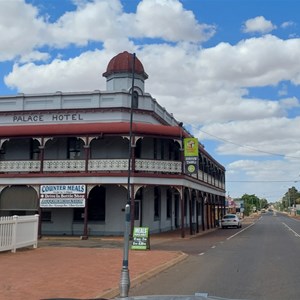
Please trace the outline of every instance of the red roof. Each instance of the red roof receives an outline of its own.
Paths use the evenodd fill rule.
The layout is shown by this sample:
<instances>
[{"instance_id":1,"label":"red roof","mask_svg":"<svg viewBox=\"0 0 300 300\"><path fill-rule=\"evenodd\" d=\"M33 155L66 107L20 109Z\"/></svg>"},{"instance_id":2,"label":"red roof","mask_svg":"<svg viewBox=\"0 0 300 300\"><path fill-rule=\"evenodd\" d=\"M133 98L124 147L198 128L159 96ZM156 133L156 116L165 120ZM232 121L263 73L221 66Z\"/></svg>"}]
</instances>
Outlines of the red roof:
<instances>
[{"instance_id":1,"label":"red roof","mask_svg":"<svg viewBox=\"0 0 300 300\"><path fill-rule=\"evenodd\" d=\"M133 55L134 54L131 54L126 51L120 53L111 59L107 67L106 73L102 73L104 77L107 77L112 74L117 73L132 73ZM145 73L144 68L140 60L136 57L135 60L135 74L139 74L144 76L144 80L148 78L148 75Z\"/></svg>"},{"instance_id":2,"label":"red roof","mask_svg":"<svg viewBox=\"0 0 300 300\"><path fill-rule=\"evenodd\" d=\"M69 135L90 135L113 134L128 134L130 130L130 124L125 122L116 122L112 123L89 123L63 124L31 125L26 125L0 126L0 138L19 137L31 137L46 136ZM132 129L133 133L138 134L152 135L176 137L186 136L186 133L178 126L170 126L136 123L132 123Z\"/></svg>"}]
</instances>

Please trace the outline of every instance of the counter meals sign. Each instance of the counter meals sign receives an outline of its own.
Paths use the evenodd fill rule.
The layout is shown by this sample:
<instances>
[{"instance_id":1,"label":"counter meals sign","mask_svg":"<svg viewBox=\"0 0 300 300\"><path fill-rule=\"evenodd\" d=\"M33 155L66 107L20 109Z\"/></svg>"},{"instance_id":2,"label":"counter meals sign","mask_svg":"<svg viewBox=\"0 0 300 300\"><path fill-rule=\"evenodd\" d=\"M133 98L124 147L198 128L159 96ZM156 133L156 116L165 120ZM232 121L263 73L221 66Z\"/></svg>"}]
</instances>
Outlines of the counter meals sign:
<instances>
[{"instance_id":1,"label":"counter meals sign","mask_svg":"<svg viewBox=\"0 0 300 300\"><path fill-rule=\"evenodd\" d=\"M66 208L81 207L85 207L85 199L86 185L40 185L40 208Z\"/></svg>"},{"instance_id":2,"label":"counter meals sign","mask_svg":"<svg viewBox=\"0 0 300 300\"><path fill-rule=\"evenodd\" d=\"M146 250L150 249L150 245L149 228L147 227L134 227L133 234L133 239L131 249L136 250Z\"/></svg>"}]
</instances>

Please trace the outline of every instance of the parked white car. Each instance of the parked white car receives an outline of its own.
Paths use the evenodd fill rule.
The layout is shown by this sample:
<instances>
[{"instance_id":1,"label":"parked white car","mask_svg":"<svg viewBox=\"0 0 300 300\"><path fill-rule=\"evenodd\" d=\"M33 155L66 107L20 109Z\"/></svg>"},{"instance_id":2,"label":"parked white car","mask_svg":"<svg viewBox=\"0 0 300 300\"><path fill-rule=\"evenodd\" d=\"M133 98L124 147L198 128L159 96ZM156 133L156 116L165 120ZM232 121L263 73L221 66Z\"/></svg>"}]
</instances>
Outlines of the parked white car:
<instances>
[{"instance_id":1,"label":"parked white car","mask_svg":"<svg viewBox=\"0 0 300 300\"><path fill-rule=\"evenodd\" d=\"M235 214L225 214L221 221L221 227L224 228L232 227L241 228L242 226L241 219Z\"/></svg>"}]
</instances>

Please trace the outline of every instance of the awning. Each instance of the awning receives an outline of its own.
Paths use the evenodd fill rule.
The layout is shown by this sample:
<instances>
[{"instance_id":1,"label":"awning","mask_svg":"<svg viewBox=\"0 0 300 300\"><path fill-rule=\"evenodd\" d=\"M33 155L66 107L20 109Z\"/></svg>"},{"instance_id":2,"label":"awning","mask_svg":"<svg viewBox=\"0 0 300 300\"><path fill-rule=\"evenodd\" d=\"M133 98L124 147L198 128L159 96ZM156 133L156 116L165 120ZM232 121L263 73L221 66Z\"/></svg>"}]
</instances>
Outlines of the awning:
<instances>
[{"instance_id":1,"label":"awning","mask_svg":"<svg viewBox=\"0 0 300 300\"><path fill-rule=\"evenodd\" d=\"M109 123L87 123L65 124L29 125L22 125L0 126L0 138L19 137L53 136L62 135L89 135L112 134L129 134L130 128L130 124L126 122L113 122ZM182 135L183 137L187 136L186 132L179 126L172 126L138 123L132 123L132 133L137 134L154 135L175 137L178 138Z\"/></svg>"}]
</instances>

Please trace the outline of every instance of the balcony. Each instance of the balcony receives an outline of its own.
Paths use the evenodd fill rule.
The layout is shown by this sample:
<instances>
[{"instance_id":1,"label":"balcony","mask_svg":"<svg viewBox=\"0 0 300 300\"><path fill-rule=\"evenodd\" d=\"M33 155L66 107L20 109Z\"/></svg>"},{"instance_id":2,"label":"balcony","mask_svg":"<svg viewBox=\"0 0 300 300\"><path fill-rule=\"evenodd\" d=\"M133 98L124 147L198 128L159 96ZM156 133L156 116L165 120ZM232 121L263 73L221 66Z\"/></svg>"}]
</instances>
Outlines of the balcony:
<instances>
[{"instance_id":1,"label":"balcony","mask_svg":"<svg viewBox=\"0 0 300 300\"><path fill-rule=\"evenodd\" d=\"M44 160L43 163L38 160L26 160L4 161L0 161L0 174L19 174L38 173L73 172L95 172L127 172L128 168L128 159L90 159L87 163L87 169L85 160ZM135 159L135 171L147 173L170 174L181 174L182 170L182 162L180 161L157 160L145 159ZM200 170L199 170L197 175L192 176L196 179L222 189L225 189L225 184L212 176Z\"/></svg>"}]
</instances>

